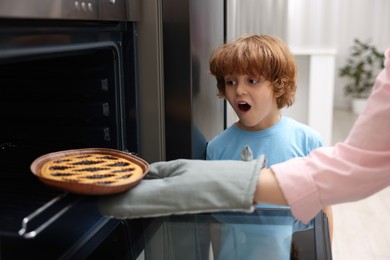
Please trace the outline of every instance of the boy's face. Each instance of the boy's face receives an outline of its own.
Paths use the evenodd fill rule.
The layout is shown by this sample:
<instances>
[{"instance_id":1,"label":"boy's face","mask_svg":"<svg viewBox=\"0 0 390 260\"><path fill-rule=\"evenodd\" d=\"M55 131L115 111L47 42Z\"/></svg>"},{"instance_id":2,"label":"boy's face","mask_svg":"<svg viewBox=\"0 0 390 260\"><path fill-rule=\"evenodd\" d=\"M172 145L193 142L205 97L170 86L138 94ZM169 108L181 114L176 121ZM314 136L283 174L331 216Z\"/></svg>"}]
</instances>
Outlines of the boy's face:
<instances>
[{"instance_id":1,"label":"boy's face","mask_svg":"<svg viewBox=\"0 0 390 260\"><path fill-rule=\"evenodd\" d=\"M280 114L277 105L271 82L264 79L263 77L247 75L227 75L224 77L225 83L225 97L239 118L237 125L239 128L250 131L256 131L263 130L272 126L280 120Z\"/></svg>"}]
</instances>

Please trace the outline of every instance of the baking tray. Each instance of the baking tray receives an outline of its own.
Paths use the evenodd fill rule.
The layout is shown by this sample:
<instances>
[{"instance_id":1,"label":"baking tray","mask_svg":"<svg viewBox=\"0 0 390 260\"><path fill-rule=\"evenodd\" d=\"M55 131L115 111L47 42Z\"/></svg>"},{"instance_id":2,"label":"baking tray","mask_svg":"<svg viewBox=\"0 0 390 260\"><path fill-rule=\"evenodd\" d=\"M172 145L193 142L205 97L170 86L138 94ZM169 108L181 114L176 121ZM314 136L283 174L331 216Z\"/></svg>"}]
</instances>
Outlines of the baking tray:
<instances>
[{"instance_id":1,"label":"baking tray","mask_svg":"<svg viewBox=\"0 0 390 260\"><path fill-rule=\"evenodd\" d=\"M102 195L119 193L130 189L140 183L145 175L148 173L150 166L146 161L132 154L113 149L105 148L86 148L84 149L77 149L60 151L46 154L39 157L34 160L31 165L30 168L32 172L40 181L49 186L57 189L73 193L89 195ZM99 153L99 154L116 156L120 157L138 165L142 168L143 174L126 182L118 184L110 184L110 185L90 183L82 183L58 180L48 179L40 174L40 170L45 163L52 160L59 159L69 156L91 154L94 153Z\"/></svg>"}]
</instances>

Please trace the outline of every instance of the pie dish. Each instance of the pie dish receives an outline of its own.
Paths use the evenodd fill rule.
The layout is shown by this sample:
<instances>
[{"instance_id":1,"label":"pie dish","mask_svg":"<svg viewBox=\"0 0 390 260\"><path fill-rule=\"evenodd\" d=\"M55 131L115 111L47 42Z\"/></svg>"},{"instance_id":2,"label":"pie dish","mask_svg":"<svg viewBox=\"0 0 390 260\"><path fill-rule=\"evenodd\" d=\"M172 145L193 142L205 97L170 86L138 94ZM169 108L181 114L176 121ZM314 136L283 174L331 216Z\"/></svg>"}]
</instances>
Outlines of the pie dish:
<instances>
[{"instance_id":1,"label":"pie dish","mask_svg":"<svg viewBox=\"0 0 390 260\"><path fill-rule=\"evenodd\" d=\"M33 161L30 168L34 175L38 177L43 183L54 188L74 193L90 195L99 195L119 193L127 190L137 185L149 171L149 164L144 160L134 155L119 150L104 148L88 148L80 149L68 150L50 153L40 156Z\"/></svg>"}]
</instances>

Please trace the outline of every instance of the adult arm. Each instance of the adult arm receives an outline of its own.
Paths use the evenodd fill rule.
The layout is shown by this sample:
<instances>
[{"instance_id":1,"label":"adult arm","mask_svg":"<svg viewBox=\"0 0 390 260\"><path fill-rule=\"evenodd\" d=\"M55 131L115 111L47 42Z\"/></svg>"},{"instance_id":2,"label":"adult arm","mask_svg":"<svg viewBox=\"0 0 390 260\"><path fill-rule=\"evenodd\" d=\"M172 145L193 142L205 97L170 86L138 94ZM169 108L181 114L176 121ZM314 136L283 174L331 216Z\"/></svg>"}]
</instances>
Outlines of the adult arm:
<instances>
[{"instance_id":1,"label":"adult arm","mask_svg":"<svg viewBox=\"0 0 390 260\"><path fill-rule=\"evenodd\" d=\"M390 185L390 52L390 48L385 51L385 68L377 77L365 111L358 118L345 141L337 144L333 147L322 147L315 150L306 157L292 159L286 162L271 166L272 172L264 169L260 177L255 198L256 201L267 201L271 203L283 204L287 202L295 217L305 222L309 221L324 206L363 199L381 190ZM265 192L270 192L274 198L268 198ZM275 180L280 187L275 187Z\"/></svg>"}]
</instances>

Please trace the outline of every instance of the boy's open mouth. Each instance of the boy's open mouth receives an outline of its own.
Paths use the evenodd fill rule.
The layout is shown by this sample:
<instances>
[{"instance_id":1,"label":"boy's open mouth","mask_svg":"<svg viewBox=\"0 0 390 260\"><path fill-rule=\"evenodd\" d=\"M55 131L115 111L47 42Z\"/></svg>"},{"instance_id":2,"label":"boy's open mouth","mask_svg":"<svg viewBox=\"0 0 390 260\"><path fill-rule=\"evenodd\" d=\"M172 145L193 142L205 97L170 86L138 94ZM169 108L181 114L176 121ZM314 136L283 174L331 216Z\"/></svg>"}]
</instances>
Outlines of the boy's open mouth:
<instances>
[{"instance_id":1,"label":"boy's open mouth","mask_svg":"<svg viewBox=\"0 0 390 260\"><path fill-rule=\"evenodd\" d=\"M248 103L244 102L239 102L238 105L239 110L244 111L244 112L248 111L251 107Z\"/></svg>"}]
</instances>

